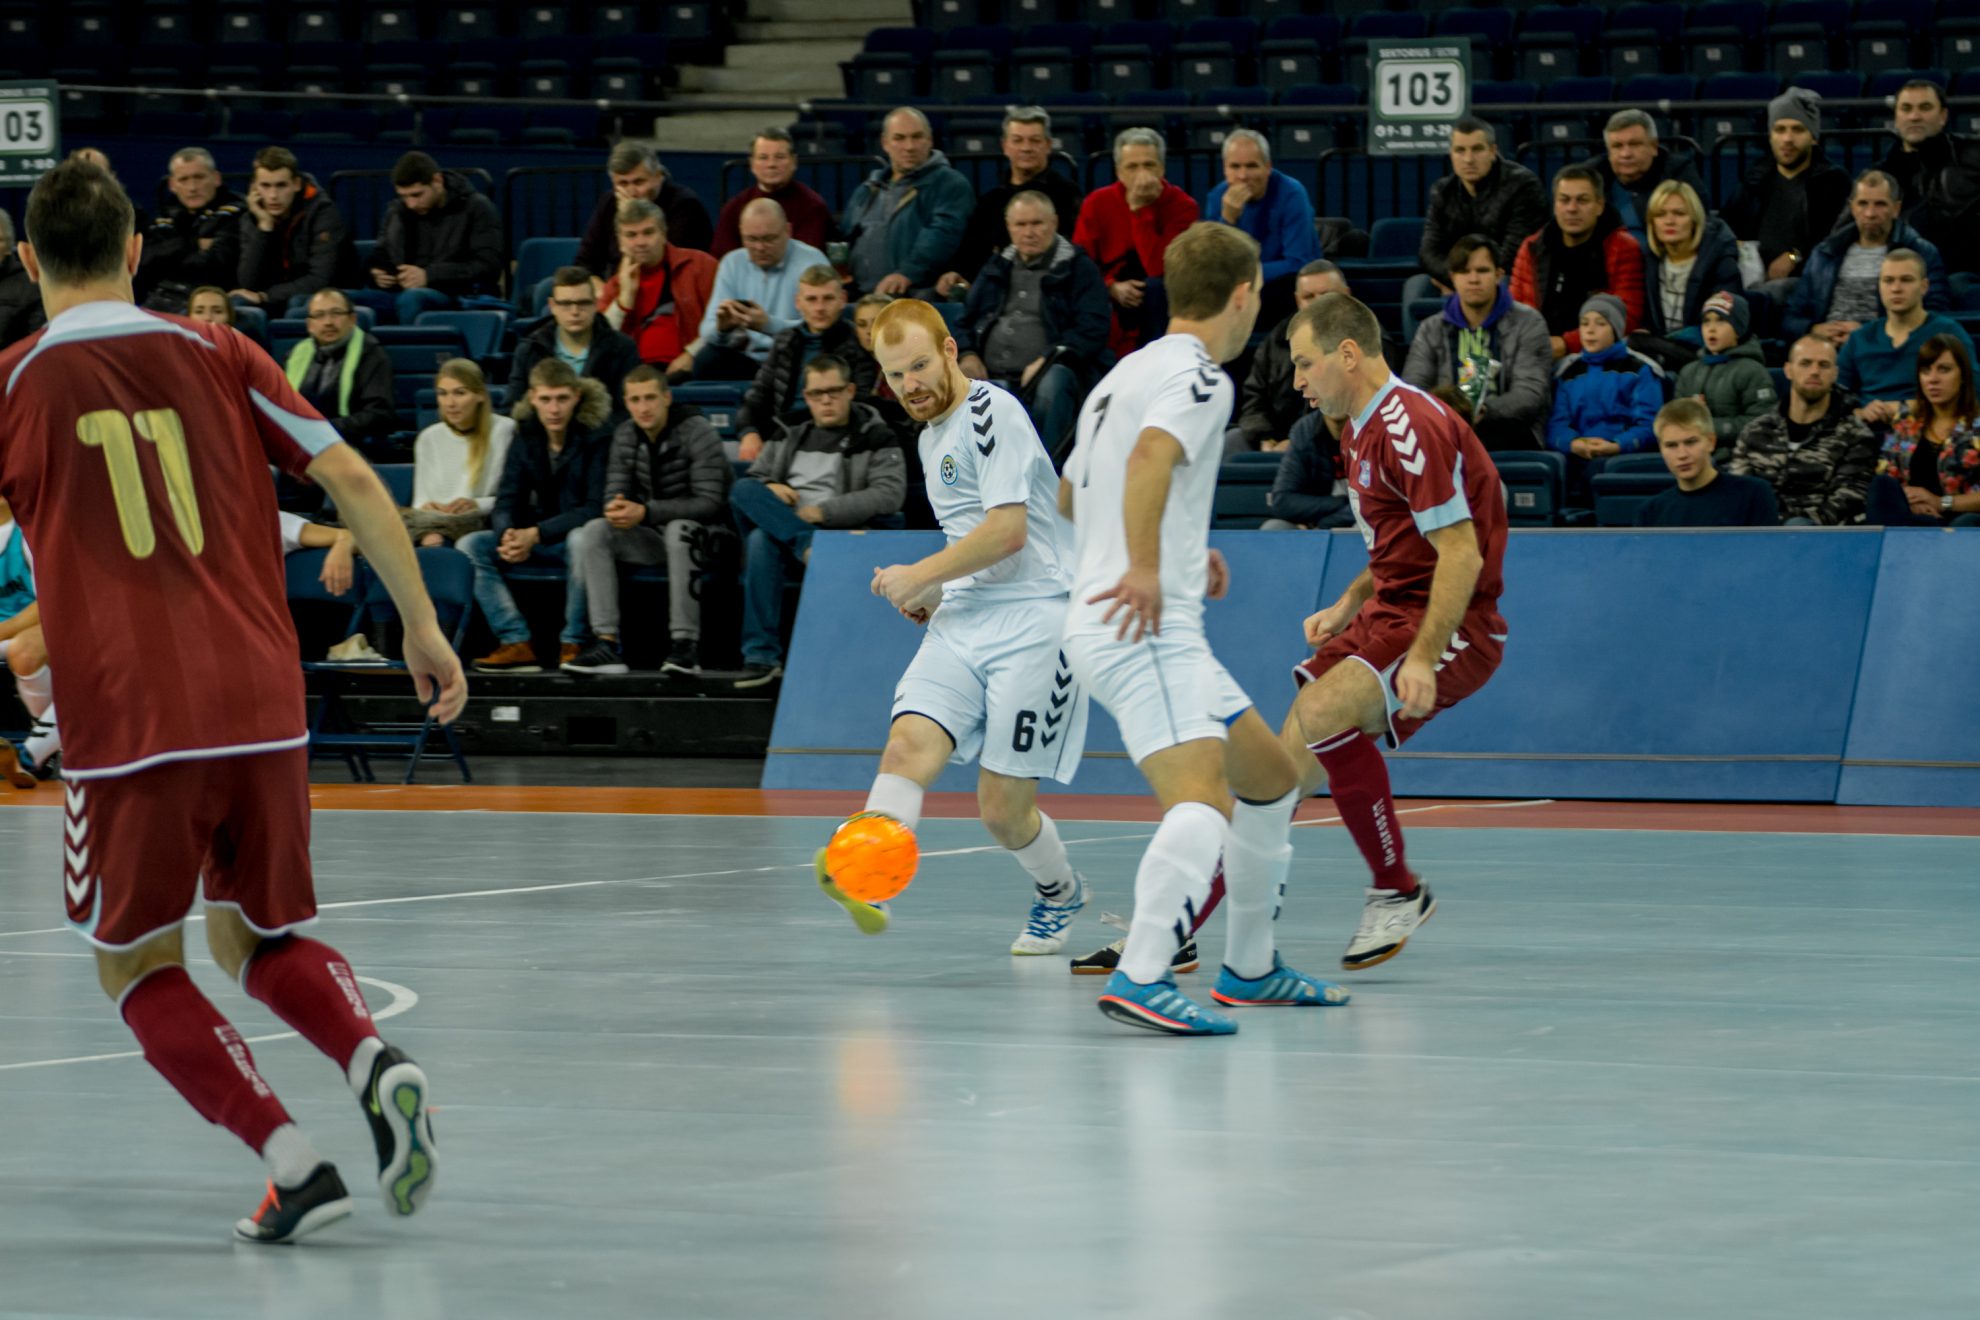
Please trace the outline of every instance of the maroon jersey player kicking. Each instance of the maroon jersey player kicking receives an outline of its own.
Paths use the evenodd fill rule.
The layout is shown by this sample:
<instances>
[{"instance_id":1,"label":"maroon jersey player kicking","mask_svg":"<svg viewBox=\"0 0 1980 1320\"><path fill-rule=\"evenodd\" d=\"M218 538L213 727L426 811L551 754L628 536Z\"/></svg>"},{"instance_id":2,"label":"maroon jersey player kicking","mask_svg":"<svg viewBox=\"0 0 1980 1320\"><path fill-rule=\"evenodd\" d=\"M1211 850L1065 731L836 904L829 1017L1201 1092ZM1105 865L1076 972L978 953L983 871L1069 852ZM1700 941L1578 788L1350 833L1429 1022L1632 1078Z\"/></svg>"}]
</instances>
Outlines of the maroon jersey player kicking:
<instances>
[{"instance_id":1,"label":"maroon jersey player kicking","mask_svg":"<svg viewBox=\"0 0 1980 1320\"><path fill-rule=\"evenodd\" d=\"M1427 886L1408 868L1379 737L1398 747L1433 717L1481 688L1499 665L1508 630L1497 609L1506 537L1504 499L1496 468L1471 428L1435 398L1395 378L1382 360L1380 327L1370 309L1345 293L1318 298L1294 317L1288 333L1296 388L1326 416L1349 419L1340 436L1351 504L1370 562L1337 602L1305 620L1306 640L1317 652L1294 671L1301 686L1282 735L1302 769L1306 794L1327 782L1340 817L1373 872L1362 919L1341 963L1348 971L1371 967L1394 957L1437 906Z\"/></svg>"},{"instance_id":2,"label":"maroon jersey player kicking","mask_svg":"<svg viewBox=\"0 0 1980 1320\"><path fill-rule=\"evenodd\" d=\"M327 489L405 620L405 658L420 695L450 722L467 699L460 664L440 632L411 547L385 487L263 354L231 329L142 312L131 301L140 248L131 205L115 179L94 164L71 160L43 176L29 198L22 262L41 288L47 327L0 355L0 490L36 551L47 648L60 678L67 790L63 880L69 924L94 946L100 980L153 1065L202 1116L236 1134L268 1164L269 1188L258 1212L235 1227L250 1242L289 1242L350 1214L351 1200L334 1167L317 1153L260 1075L240 1034L187 976L181 929L196 896L205 898L208 947L226 973L342 1068L373 1126L386 1205L403 1216L420 1208L436 1173L425 1074L407 1055L380 1041L351 968L339 952L301 933L316 917L310 862L305 709L296 638L288 616L270 463Z\"/></svg>"}]
</instances>

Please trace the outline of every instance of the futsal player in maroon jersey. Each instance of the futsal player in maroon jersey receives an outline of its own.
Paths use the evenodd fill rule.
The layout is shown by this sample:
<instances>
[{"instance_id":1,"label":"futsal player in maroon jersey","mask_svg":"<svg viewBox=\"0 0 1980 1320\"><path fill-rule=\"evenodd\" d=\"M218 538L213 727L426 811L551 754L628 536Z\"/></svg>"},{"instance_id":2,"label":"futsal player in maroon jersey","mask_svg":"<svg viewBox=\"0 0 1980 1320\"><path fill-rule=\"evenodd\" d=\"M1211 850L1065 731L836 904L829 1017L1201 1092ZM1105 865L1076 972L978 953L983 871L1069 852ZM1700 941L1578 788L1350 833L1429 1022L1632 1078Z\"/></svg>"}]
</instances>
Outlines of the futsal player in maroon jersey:
<instances>
[{"instance_id":1,"label":"futsal player in maroon jersey","mask_svg":"<svg viewBox=\"0 0 1980 1320\"><path fill-rule=\"evenodd\" d=\"M405 620L405 657L418 692L445 722L459 715L467 695L459 662L439 630L410 544L384 485L292 387L271 359L231 329L138 310L131 295L141 247L126 194L102 168L77 159L44 174L29 198L21 256L49 315L45 329L0 354L0 489L36 551L46 642L59 682L65 745L64 887L69 924L94 946L99 978L152 1064L205 1119L224 1126L265 1159L270 1181L260 1209L235 1230L252 1242L289 1242L349 1215L352 1201L334 1167L313 1148L258 1072L242 1036L187 976L181 929L197 896L205 899L207 942L217 963L249 993L342 1067L374 1130L385 1203L400 1216L416 1212L432 1187L436 1164L424 1071L379 1038L349 963L335 950L301 933L314 922L304 698L297 641L287 611L270 464L326 488Z\"/></svg>"},{"instance_id":2,"label":"futsal player in maroon jersey","mask_svg":"<svg viewBox=\"0 0 1980 1320\"><path fill-rule=\"evenodd\" d=\"M1300 688L1283 733L1310 794L1326 781L1340 817L1373 872L1361 922L1341 962L1348 971L1372 967L1393 958L1437 907L1428 887L1408 866L1379 737L1397 748L1434 716L1480 689L1499 666L1508 629L1498 610L1507 527L1504 498L1495 466L1470 426L1432 396L1394 377L1382 358L1380 326L1371 311L1348 294L1325 294L1293 317L1289 332L1295 387L1326 416L1350 418L1340 437L1351 506L1370 561L1338 601L1305 620L1306 640L1317 652L1294 670Z\"/></svg>"}]
</instances>

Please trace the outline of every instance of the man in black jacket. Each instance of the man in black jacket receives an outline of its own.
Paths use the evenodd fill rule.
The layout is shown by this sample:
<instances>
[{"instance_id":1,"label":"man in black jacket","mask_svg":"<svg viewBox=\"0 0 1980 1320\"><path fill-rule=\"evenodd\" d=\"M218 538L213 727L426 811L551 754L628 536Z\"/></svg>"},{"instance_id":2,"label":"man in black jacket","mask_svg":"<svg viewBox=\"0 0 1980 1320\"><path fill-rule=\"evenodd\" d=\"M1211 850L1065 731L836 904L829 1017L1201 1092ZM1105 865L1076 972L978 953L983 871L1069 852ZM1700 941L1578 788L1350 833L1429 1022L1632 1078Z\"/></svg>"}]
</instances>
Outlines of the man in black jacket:
<instances>
[{"instance_id":1,"label":"man in black jacket","mask_svg":"<svg viewBox=\"0 0 1980 1320\"><path fill-rule=\"evenodd\" d=\"M382 346L358 327L350 299L339 289L323 289L310 298L307 315L308 338L298 343L288 356L285 367L290 384L327 419L343 439L363 449L384 440L397 429L392 365Z\"/></svg>"},{"instance_id":2,"label":"man in black jacket","mask_svg":"<svg viewBox=\"0 0 1980 1320\"><path fill-rule=\"evenodd\" d=\"M1878 167L1897 180L1903 198L1901 217L1939 248L1950 272L1980 272L1980 244L1974 241L1974 223L1980 219L1980 141L1948 133L1949 113L1942 87L1927 79L1907 81L1896 98L1892 123L1898 140Z\"/></svg>"},{"instance_id":3,"label":"man in black jacket","mask_svg":"<svg viewBox=\"0 0 1980 1320\"><path fill-rule=\"evenodd\" d=\"M1446 256L1457 239L1474 233L1492 236L1500 268L1510 270L1523 238L1540 229L1548 217L1547 191L1532 171L1499 155L1493 126L1473 116L1463 116L1452 125L1449 152L1452 173L1432 185L1419 252L1422 277L1412 277L1404 291L1404 303L1433 295L1433 289L1447 295L1452 291Z\"/></svg>"},{"instance_id":4,"label":"man in black jacket","mask_svg":"<svg viewBox=\"0 0 1980 1320\"><path fill-rule=\"evenodd\" d=\"M1273 514L1261 524L1260 530L1342 529L1355 523L1347 495L1347 484L1340 468L1338 432L1346 419L1328 419L1316 410L1309 410L1293 428L1267 503Z\"/></svg>"},{"instance_id":5,"label":"man in black jacket","mask_svg":"<svg viewBox=\"0 0 1980 1320\"><path fill-rule=\"evenodd\" d=\"M15 248L16 237L12 219L4 209L0 209L0 351L41 327L45 320L39 286L29 278Z\"/></svg>"},{"instance_id":6,"label":"man in black jacket","mask_svg":"<svg viewBox=\"0 0 1980 1320\"><path fill-rule=\"evenodd\" d=\"M392 182L398 200L388 207L367 266L377 292L366 300L394 314L399 325L412 325L420 312L457 306L460 295L496 290L506 265L500 218L492 203L475 190L463 175L442 171L432 156L417 151L405 153L393 168Z\"/></svg>"},{"instance_id":7,"label":"man in black jacket","mask_svg":"<svg viewBox=\"0 0 1980 1320\"><path fill-rule=\"evenodd\" d=\"M301 315L310 297L320 289L354 284L358 276L356 256L346 221L324 187L299 169L298 159L284 147L268 147L257 153L253 165L253 179L240 225L239 266L231 296L238 307L258 317Z\"/></svg>"},{"instance_id":8,"label":"man in black jacket","mask_svg":"<svg viewBox=\"0 0 1980 1320\"><path fill-rule=\"evenodd\" d=\"M1006 209L1019 192L1037 191L1049 196L1060 218L1060 231L1073 234L1084 196L1076 181L1051 169L1051 117L1041 106L1007 106L1002 126L1001 147L1009 166L1008 176L998 187L979 195L961 244L952 260L954 266L939 278L934 286L938 296L947 298L958 283L966 286L986 261L1009 246L1012 239L1006 225Z\"/></svg>"},{"instance_id":9,"label":"man in black jacket","mask_svg":"<svg viewBox=\"0 0 1980 1320\"><path fill-rule=\"evenodd\" d=\"M628 372L641 364L634 340L604 322L598 314L590 273L580 266L561 267L553 276L548 321L532 333L519 338L508 379L517 382L527 381L537 363L555 357L573 368L580 376L595 379L605 386L616 419L624 415L619 406Z\"/></svg>"},{"instance_id":10,"label":"man in black jacket","mask_svg":"<svg viewBox=\"0 0 1980 1320\"><path fill-rule=\"evenodd\" d=\"M734 417L741 461L755 461L767 437L774 434L782 417L804 406L800 393L804 366L817 357L828 355L845 362L851 371L857 399L869 400L877 381L877 368L871 356L861 347L855 327L842 320L846 301L843 284L833 267L820 265L801 272L796 302L801 323L779 333Z\"/></svg>"},{"instance_id":11,"label":"man in black jacket","mask_svg":"<svg viewBox=\"0 0 1980 1320\"><path fill-rule=\"evenodd\" d=\"M1293 386L1293 370L1287 337L1291 321L1290 315L1267 333L1254 352L1240 395L1240 410L1237 423L1225 430L1225 455L1253 451L1277 452L1286 450L1294 426L1309 413L1305 399ZM1328 292L1350 293L1349 284L1337 265L1323 258L1307 263L1298 273L1294 289L1295 313Z\"/></svg>"},{"instance_id":12,"label":"man in black jacket","mask_svg":"<svg viewBox=\"0 0 1980 1320\"><path fill-rule=\"evenodd\" d=\"M613 189L602 196L589 222L576 261L602 279L609 279L619 272L620 258L616 224L617 208L622 201L638 198L654 202L665 215L667 239L674 246L707 253L713 246L713 229L706 208L693 191L670 178L651 143L626 139L613 148L606 165Z\"/></svg>"},{"instance_id":13,"label":"man in black jacket","mask_svg":"<svg viewBox=\"0 0 1980 1320\"><path fill-rule=\"evenodd\" d=\"M499 643L495 651L473 662L481 672L541 673L528 626L503 578L507 571L528 564L567 567L582 551L583 529L601 515L611 440L607 423L610 405L599 382L578 377L566 363L550 358L538 364L527 381L528 389L511 412L519 425L508 450L489 529L465 536L455 546L474 563L475 598ZM573 577L568 585L559 663L572 660L581 652L587 628L583 583Z\"/></svg>"},{"instance_id":14,"label":"man in black jacket","mask_svg":"<svg viewBox=\"0 0 1980 1320\"><path fill-rule=\"evenodd\" d=\"M823 354L806 365L803 376L810 413L778 431L730 493L731 511L744 544L743 673L733 686L746 690L768 686L783 675L782 608L787 573L807 562L813 534L818 528L849 529L874 525L875 519L898 514L905 499L906 465L893 431L872 407L854 403L854 386L845 361Z\"/></svg>"},{"instance_id":15,"label":"man in black jacket","mask_svg":"<svg viewBox=\"0 0 1980 1320\"><path fill-rule=\"evenodd\" d=\"M977 275L954 333L962 371L972 379L1004 379L1025 403L1044 448L1057 459L1071 433L1087 391L1112 359L1108 346L1112 309L1100 267L1059 233L1058 216L1052 200L1042 192L1023 191L1011 200L1005 214L1011 245L989 257Z\"/></svg>"},{"instance_id":16,"label":"man in black jacket","mask_svg":"<svg viewBox=\"0 0 1980 1320\"><path fill-rule=\"evenodd\" d=\"M1806 89L1792 88L1769 104L1770 155L1746 171L1740 190L1721 214L1737 239L1757 242L1771 300L1783 304L1810 253L1831 233L1848 203L1852 183L1847 172L1828 161L1820 146L1821 118L1820 97Z\"/></svg>"},{"instance_id":17,"label":"man in black jacket","mask_svg":"<svg viewBox=\"0 0 1980 1320\"><path fill-rule=\"evenodd\" d=\"M1625 109L1610 116L1603 133L1606 153L1596 165L1606 190L1607 206L1639 243L1645 241L1649 195L1666 179L1688 183L1701 198L1712 197L1690 156L1676 154L1661 147L1655 120L1641 109Z\"/></svg>"},{"instance_id":18,"label":"man in black jacket","mask_svg":"<svg viewBox=\"0 0 1980 1320\"><path fill-rule=\"evenodd\" d=\"M225 187L212 155L201 147L187 147L170 157L167 181L160 191L158 212L144 232L144 246L133 289L140 304L153 310L184 314L191 289L204 285L231 285L239 265L244 198Z\"/></svg>"},{"instance_id":19,"label":"man in black jacket","mask_svg":"<svg viewBox=\"0 0 1980 1320\"><path fill-rule=\"evenodd\" d=\"M614 432L607 471L603 516L587 525L572 561L573 578L584 593L595 642L561 668L578 674L615 674L628 672L620 651L619 564L667 565L670 647L662 671L699 674L700 610L697 575L709 561L712 536L727 529L727 494L734 475L714 426L691 405L675 405L663 371L643 363L627 374L623 403L630 416Z\"/></svg>"}]
</instances>

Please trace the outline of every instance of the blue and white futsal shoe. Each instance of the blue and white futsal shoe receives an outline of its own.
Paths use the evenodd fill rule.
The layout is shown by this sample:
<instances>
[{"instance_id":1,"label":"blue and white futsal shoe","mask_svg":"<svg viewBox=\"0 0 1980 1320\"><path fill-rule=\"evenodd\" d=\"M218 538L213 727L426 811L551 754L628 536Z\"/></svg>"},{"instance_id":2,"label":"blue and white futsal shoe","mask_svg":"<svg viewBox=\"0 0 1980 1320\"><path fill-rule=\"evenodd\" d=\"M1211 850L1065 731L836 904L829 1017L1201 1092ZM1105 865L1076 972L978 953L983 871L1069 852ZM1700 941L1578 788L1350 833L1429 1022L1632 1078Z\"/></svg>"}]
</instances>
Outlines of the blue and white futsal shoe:
<instances>
[{"instance_id":1,"label":"blue and white futsal shoe","mask_svg":"<svg viewBox=\"0 0 1980 1320\"><path fill-rule=\"evenodd\" d=\"M1097 1004L1104 1015L1121 1022L1160 1033L1183 1036L1235 1035L1238 1026L1228 1017L1199 1005L1179 992L1171 975L1146 985L1135 982L1122 972L1116 971L1111 976Z\"/></svg>"},{"instance_id":2,"label":"blue and white futsal shoe","mask_svg":"<svg viewBox=\"0 0 1980 1320\"><path fill-rule=\"evenodd\" d=\"M1061 952L1066 945L1069 928L1073 920L1084 908L1086 891L1083 877L1075 873L1073 879L1073 894L1067 902L1052 903L1041 897L1035 899L1023 930L1010 947L1011 954L1019 956L1051 955Z\"/></svg>"},{"instance_id":3,"label":"blue and white futsal shoe","mask_svg":"<svg viewBox=\"0 0 1980 1320\"><path fill-rule=\"evenodd\" d=\"M1213 999L1225 1006L1339 1006L1349 1002L1351 995L1341 987L1290 968L1275 953L1273 969L1263 977L1252 979L1240 977L1227 966L1223 967L1211 993Z\"/></svg>"}]
</instances>

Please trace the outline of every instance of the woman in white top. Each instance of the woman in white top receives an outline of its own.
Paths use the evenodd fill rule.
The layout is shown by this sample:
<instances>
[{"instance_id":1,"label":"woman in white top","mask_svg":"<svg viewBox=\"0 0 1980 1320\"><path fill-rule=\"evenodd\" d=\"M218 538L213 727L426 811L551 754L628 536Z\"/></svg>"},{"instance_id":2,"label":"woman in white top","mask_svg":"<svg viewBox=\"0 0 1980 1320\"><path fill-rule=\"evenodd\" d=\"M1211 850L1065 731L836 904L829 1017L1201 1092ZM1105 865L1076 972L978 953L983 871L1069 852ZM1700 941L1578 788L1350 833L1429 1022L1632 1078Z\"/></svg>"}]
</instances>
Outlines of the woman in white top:
<instances>
[{"instance_id":1,"label":"woman in white top","mask_svg":"<svg viewBox=\"0 0 1980 1320\"><path fill-rule=\"evenodd\" d=\"M435 379L441 420L423 430L416 439L413 508L403 512L409 531L420 546L441 546L488 525L508 448L517 428L513 420L493 410L484 375L476 362L454 358L441 366Z\"/></svg>"}]
</instances>

